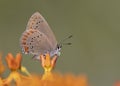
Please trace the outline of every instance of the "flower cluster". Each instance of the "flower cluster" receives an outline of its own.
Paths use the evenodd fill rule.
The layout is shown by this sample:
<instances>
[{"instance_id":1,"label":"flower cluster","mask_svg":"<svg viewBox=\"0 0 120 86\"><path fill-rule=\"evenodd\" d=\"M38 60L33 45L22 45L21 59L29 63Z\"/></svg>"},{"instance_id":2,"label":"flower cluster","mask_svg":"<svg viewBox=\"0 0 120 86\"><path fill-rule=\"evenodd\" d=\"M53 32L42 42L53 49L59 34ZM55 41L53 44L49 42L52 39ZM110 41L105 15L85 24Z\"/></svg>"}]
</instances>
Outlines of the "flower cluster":
<instances>
[{"instance_id":1,"label":"flower cluster","mask_svg":"<svg viewBox=\"0 0 120 86\"><path fill-rule=\"evenodd\" d=\"M71 74L64 75L55 73L52 72L53 67L54 68L57 57L58 56L55 56L52 58L51 59L49 54L46 54L46 56L41 55L40 58L41 64L44 70L44 74L42 75L36 75L38 74L34 75L29 73L25 67L21 65L22 59L22 55L19 53L18 53L15 58L11 53L8 53L7 57L6 55L6 62L8 66L8 70L9 68L11 72L10 73L8 77L4 78L3 79L2 74L5 70L5 67L3 63L2 64L2 59L0 55L0 76L1 74L0 79L0 86L14 86L12 85L17 86L88 86L87 79L85 75L79 76L77 76L77 77ZM22 75L19 71L23 72L27 75Z\"/></svg>"}]
</instances>

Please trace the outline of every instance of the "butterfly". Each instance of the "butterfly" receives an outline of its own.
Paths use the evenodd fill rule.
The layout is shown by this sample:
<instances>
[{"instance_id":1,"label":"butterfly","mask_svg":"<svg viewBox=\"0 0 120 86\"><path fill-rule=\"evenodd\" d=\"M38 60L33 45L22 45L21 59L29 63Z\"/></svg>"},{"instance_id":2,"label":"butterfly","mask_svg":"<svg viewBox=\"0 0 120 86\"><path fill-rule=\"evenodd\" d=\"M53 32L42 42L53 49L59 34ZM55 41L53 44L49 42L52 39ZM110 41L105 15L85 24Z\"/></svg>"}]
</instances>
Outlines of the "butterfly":
<instances>
[{"instance_id":1,"label":"butterfly","mask_svg":"<svg viewBox=\"0 0 120 86\"><path fill-rule=\"evenodd\" d=\"M62 45L57 43L57 41L54 34L51 29L50 27L44 18L39 12L35 12L30 18L27 25L26 29L22 34L21 38L20 39L20 45L22 49L22 52L26 54L30 54L34 55L35 60L36 59L41 59L39 58L40 54L45 55L47 53L49 53L51 58L52 57L55 55L58 55L59 57L60 53L60 52Z\"/></svg>"}]
</instances>

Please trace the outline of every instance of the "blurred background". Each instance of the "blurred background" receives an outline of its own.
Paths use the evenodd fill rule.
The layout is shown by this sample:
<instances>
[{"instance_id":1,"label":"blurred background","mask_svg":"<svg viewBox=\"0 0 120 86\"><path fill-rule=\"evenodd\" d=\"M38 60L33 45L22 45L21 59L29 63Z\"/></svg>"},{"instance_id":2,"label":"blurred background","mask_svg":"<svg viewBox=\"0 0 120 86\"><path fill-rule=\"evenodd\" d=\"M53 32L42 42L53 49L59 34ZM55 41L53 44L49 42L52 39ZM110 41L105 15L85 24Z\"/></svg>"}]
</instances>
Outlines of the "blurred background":
<instances>
[{"instance_id":1,"label":"blurred background","mask_svg":"<svg viewBox=\"0 0 120 86\"><path fill-rule=\"evenodd\" d=\"M39 11L44 17L47 21L55 35L58 42L62 39L63 39L67 36L72 34L73 38L69 40L68 41L68 42L72 42L72 46L65 46L62 48L61 55L57 62L56 66L55 71L58 71L64 74L65 73L72 73L76 75L85 74L88 76L88 81L89 79L90 86L113 86L113 84L116 80L120 80L120 25L120 1L118 0L73 0L20 0L0 0L0 51L2 52L3 56L3 61L8 52L11 52L15 57L16 53L21 52L21 49L19 44L19 40L22 34L26 28L27 23L30 17L34 12ZM43 74L43 70L41 66L39 61L33 61L31 57L33 56L31 55L24 55L23 53L23 58L22 65L26 66L29 71L33 73ZM7 76L9 72L5 72L4 76Z\"/></svg>"}]
</instances>

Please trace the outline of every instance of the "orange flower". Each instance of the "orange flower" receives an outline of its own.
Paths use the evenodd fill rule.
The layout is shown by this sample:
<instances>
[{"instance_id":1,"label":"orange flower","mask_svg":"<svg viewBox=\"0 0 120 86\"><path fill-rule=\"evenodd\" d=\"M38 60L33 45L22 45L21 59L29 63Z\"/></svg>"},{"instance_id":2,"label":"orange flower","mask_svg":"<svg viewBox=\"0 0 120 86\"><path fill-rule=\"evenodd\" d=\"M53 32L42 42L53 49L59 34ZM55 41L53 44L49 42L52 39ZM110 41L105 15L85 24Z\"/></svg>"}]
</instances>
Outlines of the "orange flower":
<instances>
[{"instance_id":1,"label":"orange flower","mask_svg":"<svg viewBox=\"0 0 120 86\"><path fill-rule=\"evenodd\" d=\"M5 67L2 62L2 57L0 53L0 75L5 71Z\"/></svg>"},{"instance_id":2,"label":"orange flower","mask_svg":"<svg viewBox=\"0 0 120 86\"><path fill-rule=\"evenodd\" d=\"M22 57L20 53L17 54L15 59L11 53L9 53L6 57L6 59L9 69L14 70L16 70L20 68L21 67L21 63Z\"/></svg>"},{"instance_id":3,"label":"orange flower","mask_svg":"<svg viewBox=\"0 0 120 86\"><path fill-rule=\"evenodd\" d=\"M28 79L30 78L25 76L24 76L20 74L17 70L22 70L20 71L27 73L25 74L30 75L26 68L22 66L21 67L22 56L19 52L14 59L13 55L10 53L6 56L6 61L8 65L8 67L11 71L8 77L5 79L3 81L4 84L9 84L14 80L16 84L16 85L20 83L20 81L21 83L23 78Z\"/></svg>"},{"instance_id":4,"label":"orange flower","mask_svg":"<svg viewBox=\"0 0 120 86\"><path fill-rule=\"evenodd\" d=\"M6 57L6 61L8 65L8 68L12 70L13 71L15 71L20 70L20 71L25 73L30 76L30 74L24 66L21 66L22 56L19 52L16 56L16 57L15 59L11 53L9 53Z\"/></svg>"},{"instance_id":5,"label":"orange flower","mask_svg":"<svg viewBox=\"0 0 120 86\"><path fill-rule=\"evenodd\" d=\"M113 86L120 86L120 81L116 81Z\"/></svg>"},{"instance_id":6,"label":"orange flower","mask_svg":"<svg viewBox=\"0 0 120 86\"><path fill-rule=\"evenodd\" d=\"M51 59L50 55L49 54L48 52L44 57L44 55L40 55L41 63L41 64L45 71L46 73L47 71L50 72L54 67L57 59L57 55L56 55Z\"/></svg>"},{"instance_id":7,"label":"orange flower","mask_svg":"<svg viewBox=\"0 0 120 86\"><path fill-rule=\"evenodd\" d=\"M51 60L49 53L48 53L44 56L45 55L40 55L41 63L41 64L44 69L44 73L42 77L42 80L47 80L45 79L49 80L47 79L52 80L53 80L53 76L51 72L55 65L57 58L56 54Z\"/></svg>"},{"instance_id":8,"label":"orange flower","mask_svg":"<svg viewBox=\"0 0 120 86\"><path fill-rule=\"evenodd\" d=\"M17 85L19 86L90 86L88 84L88 80L86 75L80 75L76 76L72 74L64 74L64 75L56 73L52 73L53 77L53 80L47 79L43 79L45 80L41 79L41 76L37 75L32 75L32 79L22 79L24 80ZM48 78L50 78L49 76Z\"/></svg>"}]
</instances>

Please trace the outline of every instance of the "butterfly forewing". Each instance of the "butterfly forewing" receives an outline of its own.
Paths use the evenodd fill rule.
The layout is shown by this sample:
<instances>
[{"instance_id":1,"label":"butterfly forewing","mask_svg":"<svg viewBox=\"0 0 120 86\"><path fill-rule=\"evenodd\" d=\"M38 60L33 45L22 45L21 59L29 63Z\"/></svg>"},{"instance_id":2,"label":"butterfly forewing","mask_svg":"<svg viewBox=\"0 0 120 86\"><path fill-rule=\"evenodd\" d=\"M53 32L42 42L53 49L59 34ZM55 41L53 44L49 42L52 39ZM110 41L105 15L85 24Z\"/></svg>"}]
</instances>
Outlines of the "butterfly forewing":
<instances>
[{"instance_id":1,"label":"butterfly forewing","mask_svg":"<svg viewBox=\"0 0 120 86\"><path fill-rule=\"evenodd\" d=\"M49 43L51 43L51 48L54 50L56 48L57 42L55 37L47 22L46 21L39 12L37 12L33 14L30 18L27 25L26 30L33 29L38 30L38 31L43 33L45 36L46 34L46 36L49 40L48 44Z\"/></svg>"}]
</instances>

